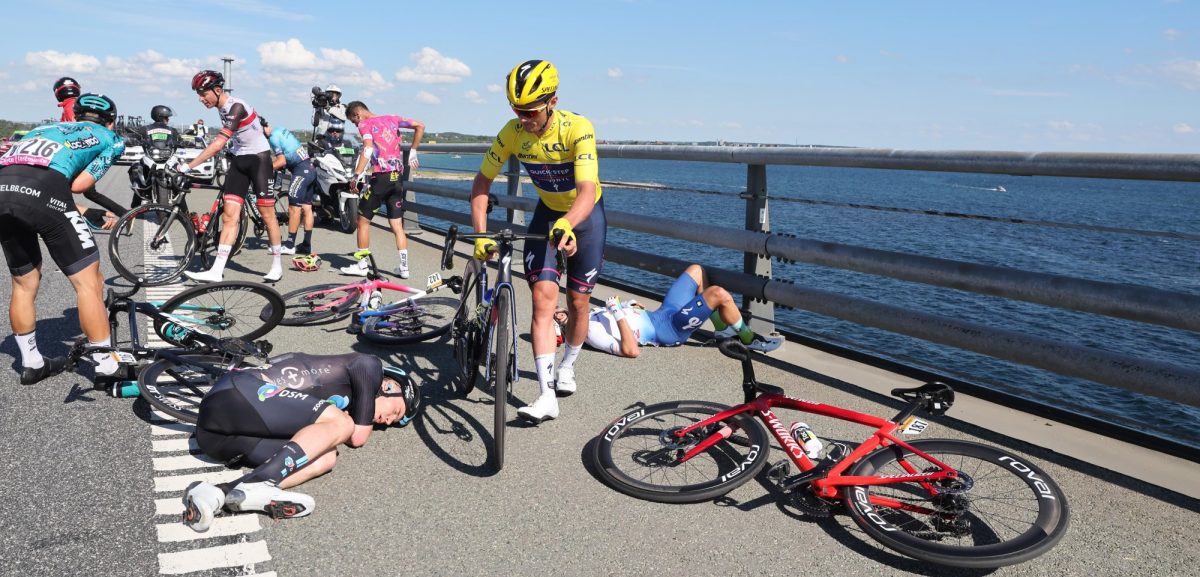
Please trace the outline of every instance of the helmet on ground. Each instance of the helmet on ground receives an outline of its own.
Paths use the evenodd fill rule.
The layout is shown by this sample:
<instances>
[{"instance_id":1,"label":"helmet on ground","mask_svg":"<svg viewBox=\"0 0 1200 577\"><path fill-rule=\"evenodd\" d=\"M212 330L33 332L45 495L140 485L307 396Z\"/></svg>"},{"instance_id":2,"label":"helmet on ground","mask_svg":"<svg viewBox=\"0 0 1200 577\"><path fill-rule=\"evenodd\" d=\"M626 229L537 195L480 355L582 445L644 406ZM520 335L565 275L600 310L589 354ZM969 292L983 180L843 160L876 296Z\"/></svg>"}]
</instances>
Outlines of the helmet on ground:
<instances>
[{"instance_id":1,"label":"helmet on ground","mask_svg":"<svg viewBox=\"0 0 1200 577\"><path fill-rule=\"evenodd\" d=\"M293 267L297 270L307 272L318 271L323 261L319 256L311 254L309 255L298 255L292 258Z\"/></svg>"},{"instance_id":2,"label":"helmet on ground","mask_svg":"<svg viewBox=\"0 0 1200 577\"><path fill-rule=\"evenodd\" d=\"M192 90L196 92L201 92L218 87L223 87L224 83L224 78L221 73L211 70L202 70L193 77L191 84Z\"/></svg>"},{"instance_id":3,"label":"helmet on ground","mask_svg":"<svg viewBox=\"0 0 1200 577\"><path fill-rule=\"evenodd\" d=\"M152 108L150 115L153 121L158 122L166 122L174 114L171 108L165 105L157 105Z\"/></svg>"},{"instance_id":4,"label":"helmet on ground","mask_svg":"<svg viewBox=\"0 0 1200 577\"><path fill-rule=\"evenodd\" d=\"M77 81L69 77L61 77L54 83L53 90L57 100L61 102L69 98L78 97L80 94L80 87Z\"/></svg>"},{"instance_id":5,"label":"helmet on ground","mask_svg":"<svg viewBox=\"0 0 1200 577\"><path fill-rule=\"evenodd\" d=\"M342 94L341 89L336 85L331 83L326 87L325 92L332 92Z\"/></svg>"},{"instance_id":6,"label":"helmet on ground","mask_svg":"<svg viewBox=\"0 0 1200 577\"><path fill-rule=\"evenodd\" d=\"M512 106L521 108L530 106L550 99L558 89L558 74L556 69L550 62L542 60L529 60L513 68L508 75L506 92L508 100Z\"/></svg>"},{"instance_id":7,"label":"helmet on ground","mask_svg":"<svg viewBox=\"0 0 1200 577\"><path fill-rule=\"evenodd\" d=\"M377 397L402 397L405 401L405 413L394 425L401 427L407 425L416 415L420 408L420 392L415 379L402 369L384 365L383 370L383 377L395 381L399 386L382 384Z\"/></svg>"},{"instance_id":8,"label":"helmet on ground","mask_svg":"<svg viewBox=\"0 0 1200 577\"><path fill-rule=\"evenodd\" d=\"M114 101L102 94L89 94L81 95L75 102L73 111L77 120L94 120L104 124L114 122L117 115L117 109Z\"/></svg>"}]
</instances>

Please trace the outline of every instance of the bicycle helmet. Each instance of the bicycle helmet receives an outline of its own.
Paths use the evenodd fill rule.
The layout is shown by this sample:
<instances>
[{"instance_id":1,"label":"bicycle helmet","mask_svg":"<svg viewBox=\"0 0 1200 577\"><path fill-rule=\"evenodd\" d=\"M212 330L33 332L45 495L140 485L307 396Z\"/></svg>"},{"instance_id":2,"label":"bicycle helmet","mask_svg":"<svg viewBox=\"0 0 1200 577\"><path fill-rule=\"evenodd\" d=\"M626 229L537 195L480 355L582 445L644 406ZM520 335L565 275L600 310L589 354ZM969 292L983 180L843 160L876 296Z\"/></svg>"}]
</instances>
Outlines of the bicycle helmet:
<instances>
[{"instance_id":1,"label":"bicycle helmet","mask_svg":"<svg viewBox=\"0 0 1200 577\"><path fill-rule=\"evenodd\" d=\"M191 84L192 90L199 93L205 91L218 87L223 87L225 79L221 73L211 70L202 70L193 77Z\"/></svg>"},{"instance_id":2,"label":"bicycle helmet","mask_svg":"<svg viewBox=\"0 0 1200 577\"><path fill-rule=\"evenodd\" d=\"M383 366L383 377L394 381L400 386L398 391L394 385L381 384L377 397L403 397L406 406L405 414L394 424L399 427L407 426L421 409L420 392L415 380L402 369L395 367Z\"/></svg>"},{"instance_id":3,"label":"bicycle helmet","mask_svg":"<svg viewBox=\"0 0 1200 577\"><path fill-rule=\"evenodd\" d=\"M173 117L173 112L170 107L163 105L157 105L152 108L150 115L154 122L167 122L172 115Z\"/></svg>"},{"instance_id":4,"label":"bicycle helmet","mask_svg":"<svg viewBox=\"0 0 1200 577\"><path fill-rule=\"evenodd\" d=\"M297 270L307 272L318 271L323 261L319 256L310 254L311 255L298 255L292 258L293 267Z\"/></svg>"},{"instance_id":5,"label":"bicycle helmet","mask_svg":"<svg viewBox=\"0 0 1200 577\"><path fill-rule=\"evenodd\" d=\"M538 104L553 97L558 87L558 72L552 63L542 60L530 60L514 67L507 77L507 86L506 93L510 104L514 107L523 108Z\"/></svg>"},{"instance_id":6,"label":"bicycle helmet","mask_svg":"<svg viewBox=\"0 0 1200 577\"><path fill-rule=\"evenodd\" d=\"M105 95L88 93L81 96L75 102L73 109L76 119L81 121L88 120L93 120L102 124L107 124L115 121L118 112L114 101Z\"/></svg>"},{"instance_id":7,"label":"bicycle helmet","mask_svg":"<svg viewBox=\"0 0 1200 577\"><path fill-rule=\"evenodd\" d=\"M69 98L79 97L80 93L80 87L77 81L69 77L63 77L54 82L53 91L59 103Z\"/></svg>"}]
</instances>

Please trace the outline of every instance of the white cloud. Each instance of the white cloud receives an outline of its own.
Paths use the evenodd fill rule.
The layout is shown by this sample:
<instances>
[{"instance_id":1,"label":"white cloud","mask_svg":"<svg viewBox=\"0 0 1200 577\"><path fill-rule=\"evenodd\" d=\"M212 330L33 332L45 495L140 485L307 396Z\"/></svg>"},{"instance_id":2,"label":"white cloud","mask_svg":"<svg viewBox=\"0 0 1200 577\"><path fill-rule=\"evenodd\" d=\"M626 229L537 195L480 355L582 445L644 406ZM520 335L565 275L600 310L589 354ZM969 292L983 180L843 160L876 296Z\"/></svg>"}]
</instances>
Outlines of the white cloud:
<instances>
[{"instance_id":1,"label":"white cloud","mask_svg":"<svg viewBox=\"0 0 1200 577\"><path fill-rule=\"evenodd\" d=\"M494 93L498 93L502 91L502 86L498 84L489 84L486 88L488 92Z\"/></svg>"},{"instance_id":2,"label":"white cloud","mask_svg":"<svg viewBox=\"0 0 1200 577\"><path fill-rule=\"evenodd\" d=\"M609 68L607 73L610 78L619 78L623 76L623 71L619 68Z\"/></svg>"},{"instance_id":3,"label":"white cloud","mask_svg":"<svg viewBox=\"0 0 1200 577\"><path fill-rule=\"evenodd\" d=\"M1169 79L1183 86L1185 89L1193 91L1200 91L1200 60L1185 60L1169 63L1159 68L1160 72Z\"/></svg>"},{"instance_id":4,"label":"white cloud","mask_svg":"<svg viewBox=\"0 0 1200 577\"><path fill-rule=\"evenodd\" d=\"M466 64L459 60L441 54L435 49L428 47L423 47L420 52L410 54L410 60L416 63L415 67L406 67L399 70L395 75L396 80L415 82L425 84L448 83L456 83L471 75L471 70Z\"/></svg>"},{"instance_id":5,"label":"white cloud","mask_svg":"<svg viewBox=\"0 0 1200 577\"><path fill-rule=\"evenodd\" d=\"M1182 37L1185 34L1181 31L1173 28L1165 29L1162 34L1165 39L1169 41L1174 41Z\"/></svg>"},{"instance_id":6,"label":"white cloud","mask_svg":"<svg viewBox=\"0 0 1200 577\"><path fill-rule=\"evenodd\" d=\"M31 80L27 80L19 85L19 90L26 92L32 92L39 89L39 85Z\"/></svg>"},{"instance_id":7,"label":"white cloud","mask_svg":"<svg viewBox=\"0 0 1200 577\"><path fill-rule=\"evenodd\" d=\"M94 56L77 53L63 53L53 50L48 50L41 52L30 52L25 54L25 63L38 72L55 74L68 73L90 73L100 68L100 60Z\"/></svg>"},{"instance_id":8,"label":"white cloud","mask_svg":"<svg viewBox=\"0 0 1200 577\"><path fill-rule=\"evenodd\" d=\"M1078 123L1062 120L1051 120L1046 122L1046 126L1050 129L1052 136L1059 138L1065 138L1071 141L1082 142L1099 140L1103 129L1100 125L1093 123Z\"/></svg>"},{"instance_id":9,"label":"white cloud","mask_svg":"<svg viewBox=\"0 0 1200 577\"><path fill-rule=\"evenodd\" d=\"M1177 134L1191 134L1197 131L1187 123L1180 123L1173 126L1172 130Z\"/></svg>"},{"instance_id":10,"label":"white cloud","mask_svg":"<svg viewBox=\"0 0 1200 577\"><path fill-rule=\"evenodd\" d=\"M311 86L324 86L331 82L341 85L357 88L359 92L353 98L373 96L376 92L389 89L393 86L380 72L366 68L362 58L352 51L341 49L319 48L320 55L309 50L297 39L293 38L286 41L274 41L260 44L257 48L263 68L262 80L268 84L289 86L298 92L302 89L306 96Z\"/></svg>"},{"instance_id":11,"label":"white cloud","mask_svg":"<svg viewBox=\"0 0 1200 577\"><path fill-rule=\"evenodd\" d=\"M425 91L419 91L416 95L416 99L420 102L426 104L436 105L441 103L441 99L437 96L429 92Z\"/></svg>"},{"instance_id":12,"label":"white cloud","mask_svg":"<svg viewBox=\"0 0 1200 577\"><path fill-rule=\"evenodd\" d=\"M485 104L486 100L484 99L480 93L474 90L469 90L464 93L464 97L470 102L476 104Z\"/></svg>"},{"instance_id":13,"label":"white cloud","mask_svg":"<svg viewBox=\"0 0 1200 577\"><path fill-rule=\"evenodd\" d=\"M849 57L845 55L839 55L835 57L835 60L839 63L845 64L850 62L850 57Z\"/></svg>"},{"instance_id":14,"label":"white cloud","mask_svg":"<svg viewBox=\"0 0 1200 577\"><path fill-rule=\"evenodd\" d=\"M732 129L740 129L743 127L740 123L731 121L725 121L720 124L721 128Z\"/></svg>"}]
</instances>

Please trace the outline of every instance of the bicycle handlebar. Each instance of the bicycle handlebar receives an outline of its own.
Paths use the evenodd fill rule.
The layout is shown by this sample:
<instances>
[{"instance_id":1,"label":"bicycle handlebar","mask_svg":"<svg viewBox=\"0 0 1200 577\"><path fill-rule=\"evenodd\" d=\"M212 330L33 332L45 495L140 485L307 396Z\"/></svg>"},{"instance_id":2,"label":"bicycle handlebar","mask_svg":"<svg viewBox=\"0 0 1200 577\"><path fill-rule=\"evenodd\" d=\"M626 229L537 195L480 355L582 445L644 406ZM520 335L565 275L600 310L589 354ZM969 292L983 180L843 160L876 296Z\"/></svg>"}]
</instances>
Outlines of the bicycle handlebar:
<instances>
[{"instance_id":1,"label":"bicycle handlebar","mask_svg":"<svg viewBox=\"0 0 1200 577\"><path fill-rule=\"evenodd\" d=\"M441 265L443 270L453 269L453 245L456 240L473 240L483 238L493 239L501 243L511 243L517 240L536 240L545 239L544 235L536 233L517 233L508 228L498 232L468 233L458 233L458 225L451 225L448 229L443 247ZM556 256L558 271L560 275L565 273L567 266L567 257L565 251L556 249ZM562 231L555 231L554 238L550 241L555 247L562 240Z\"/></svg>"}]
</instances>

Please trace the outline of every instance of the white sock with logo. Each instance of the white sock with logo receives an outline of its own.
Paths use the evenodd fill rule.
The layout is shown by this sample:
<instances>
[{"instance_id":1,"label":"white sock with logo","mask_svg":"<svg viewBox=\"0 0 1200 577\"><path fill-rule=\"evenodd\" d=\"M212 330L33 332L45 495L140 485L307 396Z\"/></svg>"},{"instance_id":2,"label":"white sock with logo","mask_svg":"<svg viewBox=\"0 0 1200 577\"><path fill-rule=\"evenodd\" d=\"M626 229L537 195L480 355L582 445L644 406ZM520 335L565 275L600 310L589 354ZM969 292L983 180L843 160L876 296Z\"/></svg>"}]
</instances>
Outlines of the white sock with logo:
<instances>
[{"instance_id":1,"label":"white sock with logo","mask_svg":"<svg viewBox=\"0 0 1200 577\"><path fill-rule=\"evenodd\" d=\"M555 394L552 387L553 383L553 369L555 358L553 353L535 356L535 364L540 390L542 395L550 394L551 395Z\"/></svg>"},{"instance_id":2,"label":"white sock with logo","mask_svg":"<svg viewBox=\"0 0 1200 577\"><path fill-rule=\"evenodd\" d=\"M573 345L568 342L564 344L564 353L562 359L559 364L559 368L572 368L574 363L580 352L582 347L582 343L579 345Z\"/></svg>"},{"instance_id":3,"label":"white sock with logo","mask_svg":"<svg viewBox=\"0 0 1200 577\"><path fill-rule=\"evenodd\" d=\"M406 270L408 269L408 249L399 249L400 267Z\"/></svg>"},{"instance_id":4,"label":"white sock with logo","mask_svg":"<svg viewBox=\"0 0 1200 577\"><path fill-rule=\"evenodd\" d=\"M32 331L24 335L14 334L16 340L21 354L23 368L41 368L44 364L44 359L37 347L36 336L36 331Z\"/></svg>"},{"instance_id":5,"label":"white sock with logo","mask_svg":"<svg viewBox=\"0 0 1200 577\"><path fill-rule=\"evenodd\" d=\"M232 245L222 244L218 246L217 254L214 260L213 266L211 270L222 272L227 262L232 250Z\"/></svg>"},{"instance_id":6,"label":"white sock with logo","mask_svg":"<svg viewBox=\"0 0 1200 577\"><path fill-rule=\"evenodd\" d=\"M120 367L115 354L111 352L94 352L91 357L98 363L95 369L96 375L108 376L117 372ZM109 346L111 343L111 337L97 342L89 341L89 344L95 346Z\"/></svg>"}]
</instances>

